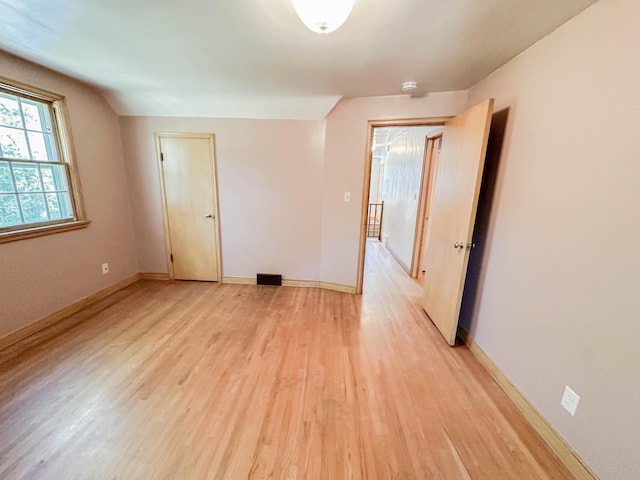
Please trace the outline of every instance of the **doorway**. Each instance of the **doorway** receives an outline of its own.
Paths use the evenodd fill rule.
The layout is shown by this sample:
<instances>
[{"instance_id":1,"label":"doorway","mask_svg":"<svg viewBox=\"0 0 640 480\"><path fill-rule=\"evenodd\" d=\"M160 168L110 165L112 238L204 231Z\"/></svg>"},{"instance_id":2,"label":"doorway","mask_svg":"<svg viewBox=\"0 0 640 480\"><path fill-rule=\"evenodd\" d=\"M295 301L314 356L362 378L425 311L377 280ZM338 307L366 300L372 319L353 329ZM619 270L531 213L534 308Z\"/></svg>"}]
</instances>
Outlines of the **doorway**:
<instances>
[{"instance_id":1,"label":"doorway","mask_svg":"<svg viewBox=\"0 0 640 480\"><path fill-rule=\"evenodd\" d=\"M431 163L434 150L429 140L441 137L445 118L415 119L410 120L369 122L369 132L365 165L365 182L363 190L363 219L365 228L362 233L357 288L357 292L361 294L364 278L364 260L368 243L375 237L408 275L415 278L421 269L419 264L424 236L425 211L428 201L428 192L434 170Z\"/></svg>"},{"instance_id":2,"label":"doorway","mask_svg":"<svg viewBox=\"0 0 640 480\"><path fill-rule=\"evenodd\" d=\"M178 280L219 281L221 275L219 224L214 134L183 134L161 133L156 135L156 139L161 180L169 277Z\"/></svg>"},{"instance_id":3,"label":"doorway","mask_svg":"<svg viewBox=\"0 0 640 480\"><path fill-rule=\"evenodd\" d=\"M475 246L472 241L472 237L494 100L490 98L449 119L443 119L436 125L444 125L442 159L438 158L433 183L431 199L427 198L426 191L422 188L425 207L429 199L428 222L426 229L428 246L424 252L426 266L421 303L428 316L449 344L455 344L461 302L470 252ZM365 182L363 192L363 223L365 222L371 174L372 152L376 145L373 141L375 127L394 125L394 122L369 122L369 133L365 166ZM356 292L362 294L366 243L366 224L361 224L360 251ZM433 120L429 122L412 121L411 125L435 125ZM416 235L426 236L417 226ZM418 256L415 247L412 263Z\"/></svg>"}]
</instances>

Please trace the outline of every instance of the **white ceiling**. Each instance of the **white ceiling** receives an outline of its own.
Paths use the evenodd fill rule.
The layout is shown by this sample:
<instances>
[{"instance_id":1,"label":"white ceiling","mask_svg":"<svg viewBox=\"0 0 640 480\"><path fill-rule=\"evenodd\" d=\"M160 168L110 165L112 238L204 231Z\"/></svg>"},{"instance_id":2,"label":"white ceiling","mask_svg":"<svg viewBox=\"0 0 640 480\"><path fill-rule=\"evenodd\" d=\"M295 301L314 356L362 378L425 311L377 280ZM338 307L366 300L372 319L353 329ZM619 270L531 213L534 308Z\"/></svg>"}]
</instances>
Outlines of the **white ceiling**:
<instances>
[{"instance_id":1,"label":"white ceiling","mask_svg":"<svg viewBox=\"0 0 640 480\"><path fill-rule=\"evenodd\" d=\"M352 97L399 94L401 81L416 80L425 92L465 90L591 4L596 0L356 0L351 16L337 32L323 36L310 32L299 20L289 0L0 0L0 48L101 87L115 110L122 115L159 115L319 119L324 117L341 97Z\"/></svg>"}]
</instances>

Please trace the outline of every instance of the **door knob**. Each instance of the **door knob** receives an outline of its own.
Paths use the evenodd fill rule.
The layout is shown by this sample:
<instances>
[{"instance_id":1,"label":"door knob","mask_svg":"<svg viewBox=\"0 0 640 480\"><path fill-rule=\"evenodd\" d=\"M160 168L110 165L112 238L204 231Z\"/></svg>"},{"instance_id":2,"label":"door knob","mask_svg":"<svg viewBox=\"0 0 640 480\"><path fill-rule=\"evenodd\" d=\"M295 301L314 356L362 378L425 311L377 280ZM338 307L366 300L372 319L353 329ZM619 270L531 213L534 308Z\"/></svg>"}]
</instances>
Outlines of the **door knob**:
<instances>
[{"instance_id":1,"label":"door knob","mask_svg":"<svg viewBox=\"0 0 640 480\"><path fill-rule=\"evenodd\" d=\"M454 244L454 248L458 248L463 249L464 247L464 243L462 242L455 242Z\"/></svg>"},{"instance_id":2,"label":"door knob","mask_svg":"<svg viewBox=\"0 0 640 480\"><path fill-rule=\"evenodd\" d=\"M209 213L207 213L206 215L205 213L205 218L214 218L213 214Z\"/></svg>"}]
</instances>

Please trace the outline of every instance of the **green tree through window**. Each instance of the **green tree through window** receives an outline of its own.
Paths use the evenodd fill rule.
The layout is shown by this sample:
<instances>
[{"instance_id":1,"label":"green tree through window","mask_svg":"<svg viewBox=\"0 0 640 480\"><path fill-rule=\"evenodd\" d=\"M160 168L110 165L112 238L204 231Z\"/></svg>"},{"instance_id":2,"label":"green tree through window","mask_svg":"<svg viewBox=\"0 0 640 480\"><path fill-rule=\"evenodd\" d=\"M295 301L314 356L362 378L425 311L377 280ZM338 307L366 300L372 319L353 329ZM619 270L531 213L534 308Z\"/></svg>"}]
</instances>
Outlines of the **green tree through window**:
<instances>
[{"instance_id":1,"label":"green tree through window","mask_svg":"<svg viewBox=\"0 0 640 480\"><path fill-rule=\"evenodd\" d=\"M72 196L69 166L66 162L60 161L58 133L55 128L53 102L41 101L35 98L3 89L0 84L0 232L28 227L59 223L76 220L76 213Z\"/></svg>"}]
</instances>

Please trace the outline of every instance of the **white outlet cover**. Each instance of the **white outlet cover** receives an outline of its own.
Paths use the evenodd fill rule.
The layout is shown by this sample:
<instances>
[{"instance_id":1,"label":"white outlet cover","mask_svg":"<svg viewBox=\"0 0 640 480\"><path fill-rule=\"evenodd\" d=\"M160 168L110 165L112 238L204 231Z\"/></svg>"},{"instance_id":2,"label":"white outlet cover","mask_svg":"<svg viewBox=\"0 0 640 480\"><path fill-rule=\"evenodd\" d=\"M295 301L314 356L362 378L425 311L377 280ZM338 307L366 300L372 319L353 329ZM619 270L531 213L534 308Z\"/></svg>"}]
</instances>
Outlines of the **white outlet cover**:
<instances>
[{"instance_id":1,"label":"white outlet cover","mask_svg":"<svg viewBox=\"0 0 640 480\"><path fill-rule=\"evenodd\" d=\"M561 404L570 415L574 417L578 405L580 400L580 396L568 386L566 386L562 396Z\"/></svg>"}]
</instances>

